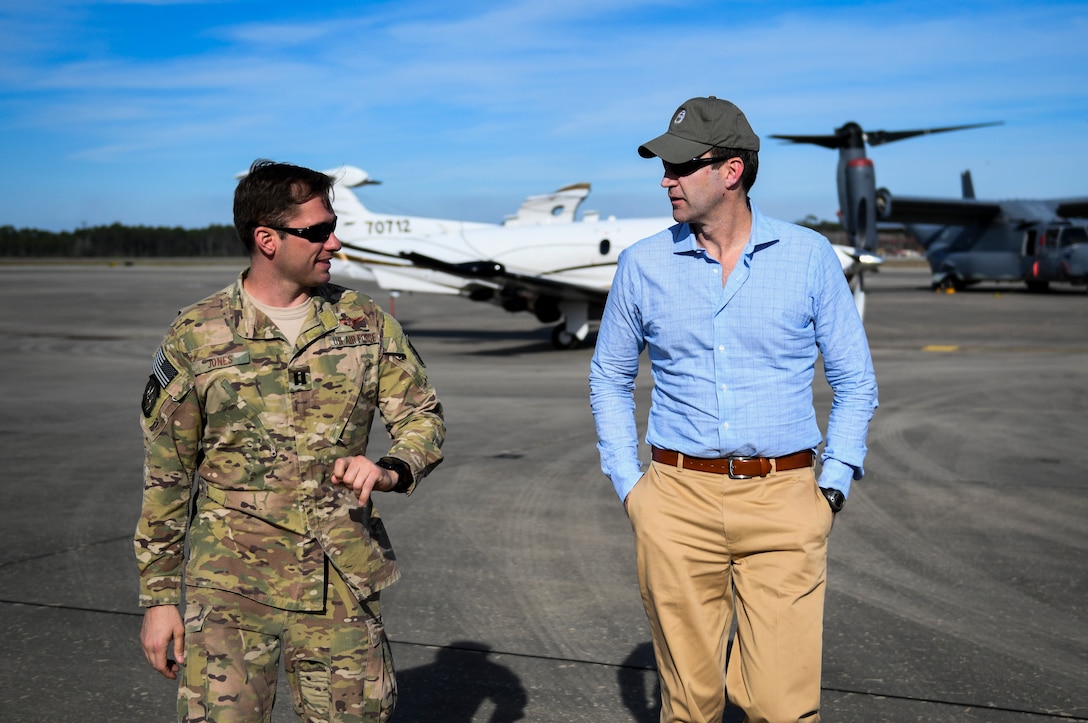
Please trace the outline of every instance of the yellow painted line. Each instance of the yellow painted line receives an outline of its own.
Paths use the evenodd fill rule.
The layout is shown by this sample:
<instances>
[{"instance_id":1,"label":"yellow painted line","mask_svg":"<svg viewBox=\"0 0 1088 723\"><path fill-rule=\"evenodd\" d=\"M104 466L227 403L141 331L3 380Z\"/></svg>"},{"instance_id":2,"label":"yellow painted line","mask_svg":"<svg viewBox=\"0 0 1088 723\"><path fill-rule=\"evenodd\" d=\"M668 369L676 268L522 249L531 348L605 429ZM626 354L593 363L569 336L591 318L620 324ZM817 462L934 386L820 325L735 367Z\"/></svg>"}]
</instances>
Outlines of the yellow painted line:
<instances>
[{"instance_id":1,"label":"yellow painted line","mask_svg":"<svg viewBox=\"0 0 1088 723\"><path fill-rule=\"evenodd\" d=\"M955 352L960 350L960 347L955 345L928 345L922 348L923 351L934 352Z\"/></svg>"}]
</instances>

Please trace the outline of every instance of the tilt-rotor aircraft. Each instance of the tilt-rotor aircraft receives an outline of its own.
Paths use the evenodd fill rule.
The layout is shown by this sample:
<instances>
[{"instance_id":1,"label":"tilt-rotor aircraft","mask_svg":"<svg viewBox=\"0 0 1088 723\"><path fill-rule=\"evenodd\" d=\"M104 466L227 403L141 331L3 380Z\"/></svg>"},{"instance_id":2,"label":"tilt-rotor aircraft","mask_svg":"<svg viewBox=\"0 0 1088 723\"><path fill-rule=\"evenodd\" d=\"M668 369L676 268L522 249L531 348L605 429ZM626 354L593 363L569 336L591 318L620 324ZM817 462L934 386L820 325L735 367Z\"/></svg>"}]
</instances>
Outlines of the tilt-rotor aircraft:
<instances>
[{"instance_id":1,"label":"tilt-rotor aircraft","mask_svg":"<svg viewBox=\"0 0 1088 723\"><path fill-rule=\"evenodd\" d=\"M587 337L591 322L599 321L614 276L618 254L630 244L676 224L672 217L619 219L588 211L576 220L576 212L590 191L589 183L571 184L552 193L528 196L515 214L496 224L373 213L362 204L351 189L378 183L357 167L345 166L325 172L335 181L333 208L339 219L336 234L343 247L334 263L335 273L374 282L387 291L459 295L471 300L496 304L510 312L529 311L543 324L557 323L552 332L552 344L559 349L574 349ZM863 310L863 294L853 280L861 265L855 248L834 247L854 290L860 314Z\"/></svg>"},{"instance_id":2,"label":"tilt-rotor aircraft","mask_svg":"<svg viewBox=\"0 0 1088 723\"><path fill-rule=\"evenodd\" d=\"M961 175L962 199L900 196L876 187L872 161L866 157L865 148L917 136L996 125L1000 122L916 130L864 132L857 123L849 122L830 135L805 136L777 135L772 137L839 150L838 184L843 224L853 244L867 250L875 249L877 221L901 224L923 245L932 271L933 288L958 289L983 281L1024 282L1031 291L1046 291L1051 281L1088 285L1088 197L1045 200L1019 200L989 201L976 199L969 170Z\"/></svg>"}]
</instances>

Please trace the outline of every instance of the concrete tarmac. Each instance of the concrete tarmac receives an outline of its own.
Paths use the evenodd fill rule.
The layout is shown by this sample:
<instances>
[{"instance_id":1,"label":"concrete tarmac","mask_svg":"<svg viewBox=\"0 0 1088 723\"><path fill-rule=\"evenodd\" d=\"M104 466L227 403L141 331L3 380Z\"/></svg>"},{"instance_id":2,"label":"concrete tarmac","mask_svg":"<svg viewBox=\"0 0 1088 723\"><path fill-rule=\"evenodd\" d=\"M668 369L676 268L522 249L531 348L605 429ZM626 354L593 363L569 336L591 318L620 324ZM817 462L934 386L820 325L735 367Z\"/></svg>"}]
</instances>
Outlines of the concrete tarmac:
<instances>
[{"instance_id":1,"label":"concrete tarmac","mask_svg":"<svg viewBox=\"0 0 1088 723\"><path fill-rule=\"evenodd\" d=\"M1066 288L1042 296L999 284L950 295L930 292L925 268L890 267L870 276L866 319L882 400L871 428L866 478L855 487L832 532L825 634L822 719L834 723L1088 720L1088 325L1088 295ZM425 360L448 414L447 459L410 498L383 494L378 498L405 576L382 597L401 685L397 722L529 721L607 723L657 721L654 664L635 576L631 532L619 501L599 469L586 380L592 348L553 351L549 331L529 316L453 298L370 292L396 312ZM176 686L147 667L137 640L141 619L131 538L140 505L142 446L137 411L152 355L177 309L231 282L240 265L154 266L0 266L0 490L0 721L172 721ZM274 721L296 720L282 683ZM825 420L831 392L817 379L817 406ZM644 415L649 381L645 375L637 395Z\"/></svg>"}]
</instances>

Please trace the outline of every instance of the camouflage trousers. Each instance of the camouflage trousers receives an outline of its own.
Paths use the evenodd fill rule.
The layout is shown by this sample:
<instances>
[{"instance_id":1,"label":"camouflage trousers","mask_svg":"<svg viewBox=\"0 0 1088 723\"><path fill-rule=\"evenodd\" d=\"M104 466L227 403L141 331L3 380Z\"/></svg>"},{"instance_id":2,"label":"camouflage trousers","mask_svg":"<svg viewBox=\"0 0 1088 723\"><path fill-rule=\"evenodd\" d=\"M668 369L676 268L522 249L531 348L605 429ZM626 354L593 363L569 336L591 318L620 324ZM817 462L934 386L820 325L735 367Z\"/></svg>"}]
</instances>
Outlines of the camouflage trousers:
<instances>
[{"instance_id":1,"label":"camouflage trousers","mask_svg":"<svg viewBox=\"0 0 1088 723\"><path fill-rule=\"evenodd\" d=\"M392 657L380 613L378 594L360 604L336 570L330 565L325 610L314 612L287 611L264 605L234 593L204 588L188 587L185 617L185 665L179 684L178 721L194 723L245 723L270 721L277 687L281 651L296 714L307 723L377 723L389 720L397 699Z\"/></svg>"}]
</instances>

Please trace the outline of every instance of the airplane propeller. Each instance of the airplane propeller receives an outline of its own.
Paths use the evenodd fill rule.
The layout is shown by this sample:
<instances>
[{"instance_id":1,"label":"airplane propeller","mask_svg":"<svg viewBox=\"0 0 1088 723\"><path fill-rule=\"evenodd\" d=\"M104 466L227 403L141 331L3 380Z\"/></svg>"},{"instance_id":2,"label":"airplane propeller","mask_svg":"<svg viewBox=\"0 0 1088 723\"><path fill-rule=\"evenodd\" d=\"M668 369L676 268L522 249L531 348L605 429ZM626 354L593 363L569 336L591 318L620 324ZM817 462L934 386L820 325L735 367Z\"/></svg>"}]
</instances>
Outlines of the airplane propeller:
<instances>
[{"instance_id":1,"label":"airplane propeller","mask_svg":"<svg viewBox=\"0 0 1088 723\"><path fill-rule=\"evenodd\" d=\"M772 135L771 137L797 144L808 144L839 150L837 180L841 219L849 247L853 247L859 266L856 276L855 297L860 310L864 302L862 277L863 257L873 258L878 246L876 184L873 163L866 155L865 145L875 146L919 136L998 125L1002 122L993 122L923 129L895 131L865 131L857 122L847 122L832 134L814 135Z\"/></svg>"},{"instance_id":2,"label":"airplane propeller","mask_svg":"<svg viewBox=\"0 0 1088 723\"><path fill-rule=\"evenodd\" d=\"M856 122L848 122L830 135L772 135L771 137L801 144L812 144L832 149L853 148L863 148L865 144L876 146L900 140L926 135L998 125L1002 122L994 122L915 130L893 131L876 131L866 132Z\"/></svg>"},{"instance_id":3,"label":"airplane propeller","mask_svg":"<svg viewBox=\"0 0 1088 723\"><path fill-rule=\"evenodd\" d=\"M832 134L816 135L772 135L771 137L798 144L808 144L839 150L840 156L837 176L840 210L849 245L859 252L875 253L877 246L875 174L872 161L866 157L865 145L876 146L900 140L921 136L998 125L1002 122L993 122L923 129L892 131L879 130L867 132L856 122L847 122Z\"/></svg>"}]
</instances>

